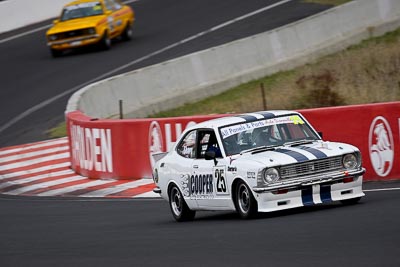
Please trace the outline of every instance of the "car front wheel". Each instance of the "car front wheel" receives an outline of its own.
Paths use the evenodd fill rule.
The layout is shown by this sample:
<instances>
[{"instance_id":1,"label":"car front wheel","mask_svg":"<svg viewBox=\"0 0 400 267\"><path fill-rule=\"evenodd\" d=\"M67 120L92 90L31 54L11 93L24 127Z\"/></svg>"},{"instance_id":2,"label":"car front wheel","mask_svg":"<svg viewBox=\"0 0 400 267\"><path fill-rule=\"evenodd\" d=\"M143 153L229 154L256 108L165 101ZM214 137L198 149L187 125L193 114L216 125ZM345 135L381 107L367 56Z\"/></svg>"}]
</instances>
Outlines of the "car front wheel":
<instances>
[{"instance_id":1,"label":"car front wheel","mask_svg":"<svg viewBox=\"0 0 400 267\"><path fill-rule=\"evenodd\" d=\"M132 27L130 23L127 23L127 24L122 34L122 39L126 41L128 41L132 39L133 34Z\"/></svg>"},{"instance_id":2,"label":"car front wheel","mask_svg":"<svg viewBox=\"0 0 400 267\"><path fill-rule=\"evenodd\" d=\"M172 214L176 221L180 222L193 220L195 216L195 211L190 210L185 201L180 191L176 185L173 185L170 191L169 198L169 202Z\"/></svg>"},{"instance_id":3,"label":"car front wheel","mask_svg":"<svg viewBox=\"0 0 400 267\"><path fill-rule=\"evenodd\" d=\"M111 47L111 38L110 40L109 36L107 32L105 32L102 38L99 43L99 46L101 50L109 50Z\"/></svg>"},{"instance_id":4,"label":"car front wheel","mask_svg":"<svg viewBox=\"0 0 400 267\"><path fill-rule=\"evenodd\" d=\"M51 48L50 50L52 57L57 58L55 57L60 57L62 55L62 51L60 50L53 49Z\"/></svg>"},{"instance_id":5,"label":"car front wheel","mask_svg":"<svg viewBox=\"0 0 400 267\"><path fill-rule=\"evenodd\" d=\"M256 215L258 210L257 203L252 194L252 193L247 185L243 182L239 182L236 191L235 203L236 209L240 216L244 219L248 219L252 218Z\"/></svg>"}]
</instances>

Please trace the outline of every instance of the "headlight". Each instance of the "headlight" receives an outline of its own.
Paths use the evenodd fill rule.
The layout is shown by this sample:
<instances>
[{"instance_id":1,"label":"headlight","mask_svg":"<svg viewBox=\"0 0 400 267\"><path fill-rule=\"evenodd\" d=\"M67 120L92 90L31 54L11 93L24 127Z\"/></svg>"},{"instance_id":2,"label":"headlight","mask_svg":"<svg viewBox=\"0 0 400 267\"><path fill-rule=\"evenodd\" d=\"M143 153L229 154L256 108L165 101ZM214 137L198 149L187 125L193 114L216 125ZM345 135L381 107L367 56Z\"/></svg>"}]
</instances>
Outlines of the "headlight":
<instances>
[{"instance_id":1,"label":"headlight","mask_svg":"<svg viewBox=\"0 0 400 267\"><path fill-rule=\"evenodd\" d=\"M347 154L343 156L343 160L342 161L344 168L349 169L353 169L357 168L358 164L358 162L357 157L353 154Z\"/></svg>"},{"instance_id":2,"label":"headlight","mask_svg":"<svg viewBox=\"0 0 400 267\"><path fill-rule=\"evenodd\" d=\"M50 41L55 41L57 39L57 35L53 34L54 35L50 35L49 38Z\"/></svg>"},{"instance_id":3,"label":"headlight","mask_svg":"<svg viewBox=\"0 0 400 267\"><path fill-rule=\"evenodd\" d=\"M271 183L275 182L280 178L278 170L275 168L269 168L264 171L264 182L267 183Z\"/></svg>"},{"instance_id":4,"label":"headlight","mask_svg":"<svg viewBox=\"0 0 400 267\"><path fill-rule=\"evenodd\" d=\"M88 34L95 34L96 32L95 28L89 28L88 30Z\"/></svg>"}]
</instances>

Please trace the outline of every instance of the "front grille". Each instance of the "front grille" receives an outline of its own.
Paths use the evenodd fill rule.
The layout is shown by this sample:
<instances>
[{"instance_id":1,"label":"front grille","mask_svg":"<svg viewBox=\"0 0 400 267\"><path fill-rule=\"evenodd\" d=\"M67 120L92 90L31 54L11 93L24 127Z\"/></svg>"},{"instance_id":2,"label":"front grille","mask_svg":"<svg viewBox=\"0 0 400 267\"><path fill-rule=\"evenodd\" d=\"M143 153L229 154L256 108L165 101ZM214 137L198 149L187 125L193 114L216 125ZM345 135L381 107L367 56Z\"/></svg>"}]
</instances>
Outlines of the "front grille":
<instances>
[{"instance_id":1,"label":"front grille","mask_svg":"<svg viewBox=\"0 0 400 267\"><path fill-rule=\"evenodd\" d=\"M81 29L69 31L61 33L56 34L57 38L56 40L60 40L72 38L80 37L88 35L90 35L90 28L85 28L87 29Z\"/></svg>"},{"instance_id":2,"label":"front grille","mask_svg":"<svg viewBox=\"0 0 400 267\"><path fill-rule=\"evenodd\" d=\"M280 168L281 179L287 179L304 176L316 174L325 172L329 172L342 169L343 167L342 162L342 158L341 156L335 157L319 160L310 161L283 166Z\"/></svg>"}]
</instances>

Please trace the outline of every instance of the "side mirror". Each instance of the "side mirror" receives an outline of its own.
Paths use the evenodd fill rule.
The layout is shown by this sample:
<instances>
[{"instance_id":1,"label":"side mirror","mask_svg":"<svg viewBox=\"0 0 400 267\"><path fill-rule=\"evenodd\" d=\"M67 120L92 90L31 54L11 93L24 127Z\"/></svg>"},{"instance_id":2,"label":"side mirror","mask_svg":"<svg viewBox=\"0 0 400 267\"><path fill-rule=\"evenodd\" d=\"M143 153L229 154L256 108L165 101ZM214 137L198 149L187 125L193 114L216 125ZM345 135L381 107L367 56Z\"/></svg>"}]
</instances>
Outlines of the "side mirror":
<instances>
[{"instance_id":1,"label":"side mirror","mask_svg":"<svg viewBox=\"0 0 400 267\"><path fill-rule=\"evenodd\" d=\"M58 19L57 19L55 20L53 20L53 24L55 25L60 22L59 21Z\"/></svg>"},{"instance_id":2,"label":"side mirror","mask_svg":"<svg viewBox=\"0 0 400 267\"><path fill-rule=\"evenodd\" d=\"M205 159L208 160L212 160L216 158L216 154L215 151L206 151L205 154Z\"/></svg>"},{"instance_id":3,"label":"side mirror","mask_svg":"<svg viewBox=\"0 0 400 267\"><path fill-rule=\"evenodd\" d=\"M205 154L205 159L208 160L214 160L214 164L215 166L219 163L218 162L216 159L216 155L215 151L206 151Z\"/></svg>"},{"instance_id":4,"label":"side mirror","mask_svg":"<svg viewBox=\"0 0 400 267\"><path fill-rule=\"evenodd\" d=\"M323 138L323 132L318 131L318 135L319 135L322 140Z\"/></svg>"}]
</instances>

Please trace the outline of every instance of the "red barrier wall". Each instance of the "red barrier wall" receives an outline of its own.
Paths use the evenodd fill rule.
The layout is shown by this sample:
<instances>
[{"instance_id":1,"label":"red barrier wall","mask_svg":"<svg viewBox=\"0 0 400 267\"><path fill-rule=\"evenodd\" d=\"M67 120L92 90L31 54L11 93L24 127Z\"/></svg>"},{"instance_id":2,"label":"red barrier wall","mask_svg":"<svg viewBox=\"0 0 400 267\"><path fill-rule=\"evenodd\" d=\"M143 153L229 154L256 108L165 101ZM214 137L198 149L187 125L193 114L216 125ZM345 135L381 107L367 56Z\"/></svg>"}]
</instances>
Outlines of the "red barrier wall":
<instances>
[{"instance_id":1,"label":"red barrier wall","mask_svg":"<svg viewBox=\"0 0 400 267\"><path fill-rule=\"evenodd\" d=\"M323 131L323 140L342 142L352 144L359 148L363 157L363 164L367 171L364 176L366 180L381 180L400 179L400 102L385 103L339 107L324 108L307 110L299 110L306 118L318 131Z\"/></svg>"},{"instance_id":2,"label":"red barrier wall","mask_svg":"<svg viewBox=\"0 0 400 267\"><path fill-rule=\"evenodd\" d=\"M78 111L67 113L68 136L70 143L70 147L72 168L79 174L93 178L135 179L145 177L151 177L151 153L169 150L173 143L186 127L191 124L226 115L195 116L157 119L127 119L123 120L93 119ZM400 178L400 102L313 109L299 110L313 126L324 134L324 140L350 143L360 148L366 169L365 180L386 180Z\"/></svg>"},{"instance_id":3,"label":"red barrier wall","mask_svg":"<svg viewBox=\"0 0 400 267\"><path fill-rule=\"evenodd\" d=\"M123 120L95 119L90 118L78 111L75 111L67 114L68 136L70 143L70 149L72 168L79 174L92 178L102 178L135 179L152 176L151 165L151 153L167 151L187 126L193 124L210 119L223 116L224 115L182 117L176 118L148 119L127 119Z\"/></svg>"}]
</instances>

